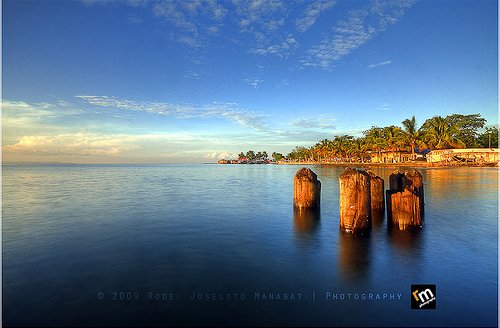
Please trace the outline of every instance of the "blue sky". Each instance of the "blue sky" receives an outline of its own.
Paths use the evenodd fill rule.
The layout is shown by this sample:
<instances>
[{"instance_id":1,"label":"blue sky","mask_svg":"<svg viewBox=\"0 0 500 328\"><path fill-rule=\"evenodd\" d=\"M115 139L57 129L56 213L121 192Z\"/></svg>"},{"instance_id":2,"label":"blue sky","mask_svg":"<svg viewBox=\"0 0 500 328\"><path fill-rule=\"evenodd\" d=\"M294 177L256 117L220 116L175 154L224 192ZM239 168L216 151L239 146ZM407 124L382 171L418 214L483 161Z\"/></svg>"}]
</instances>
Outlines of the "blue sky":
<instances>
[{"instance_id":1,"label":"blue sky","mask_svg":"<svg viewBox=\"0 0 500 328\"><path fill-rule=\"evenodd\" d=\"M186 162L207 162L248 150L289 153L296 145L308 146L338 134L360 135L371 126L400 125L403 120L415 115L419 124L435 115L481 113L491 126L498 124L498 68L497 1L419 1L405 0L383 1L287 1L281 0L219 1L213 0L161 1L3 1L3 90L2 101L3 131L3 158L7 161L59 161L83 163Z\"/></svg>"}]
</instances>

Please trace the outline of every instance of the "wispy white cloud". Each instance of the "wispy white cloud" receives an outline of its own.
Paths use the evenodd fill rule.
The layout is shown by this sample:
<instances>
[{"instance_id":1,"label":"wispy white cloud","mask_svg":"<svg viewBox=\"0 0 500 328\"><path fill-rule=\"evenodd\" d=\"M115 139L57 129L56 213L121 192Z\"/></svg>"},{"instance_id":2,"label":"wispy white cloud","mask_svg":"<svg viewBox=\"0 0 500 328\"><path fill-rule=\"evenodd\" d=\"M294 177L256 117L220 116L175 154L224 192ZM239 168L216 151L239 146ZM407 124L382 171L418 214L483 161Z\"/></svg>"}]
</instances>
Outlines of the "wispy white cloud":
<instances>
[{"instance_id":1,"label":"wispy white cloud","mask_svg":"<svg viewBox=\"0 0 500 328\"><path fill-rule=\"evenodd\" d=\"M304 16L296 20L295 23L296 27L299 32L304 32L308 30L315 23L322 12L327 10L331 8L335 5L336 1L334 0L322 1L324 0L320 0L309 4L304 12Z\"/></svg>"},{"instance_id":2,"label":"wispy white cloud","mask_svg":"<svg viewBox=\"0 0 500 328\"><path fill-rule=\"evenodd\" d=\"M289 123L258 112L253 112L240 107L233 103L215 103L204 105L187 105L158 102L136 101L104 96L77 96L78 100L72 102L58 99L53 103L44 103L32 104L26 102L4 100L2 104L4 134L2 151L5 161L31 161L40 162L59 161L83 163L183 162L202 161L207 153L215 153L217 158L238 153L243 150L254 149L285 152L290 150L296 145L309 145L323 138L330 137L335 121L334 116L304 117L294 122ZM191 125L184 122L168 122L160 127L149 119L135 115L134 111L166 116L181 120L197 119L196 124ZM202 120L212 118L225 120L250 129L234 128L225 124L223 129L213 128L218 122Z\"/></svg>"},{"instance_id":3,"label":"wispy white cloud","mask_svg":"<svg viewBox=\"0 0 500 328\"><path fill-rule=\"evenodd\" d=\"M307 31L321 18L323 13L333 8L338 0L316 0L299 3L282 0L232 0L228 1L208 0L159 0L152 2L133 0L128 2L109 0L83 0L87 4L125 3L131 6L148 6L155 16L167 23L169 28L166 34L169 39L192 48L197 55L212 46L219 46L212 40L228 41L250 53L261 56L275 56L286 59L297 53L301 45L307 44L309 40L299 43L301 34ZM338 21L332 28L330 34L318 34L312 46L301 54L300 68L314 67L329 70L351 53L368 42L391 25L396 24L405 11L417 0L372 0L368 2L352 2L352 7L362 3L361 8L349 11L344 19ZM225 30L232 27L239 28L240 35L225 35ZM128 17L129 23L139 23L143 20L138 17Z\"/></svg>"},{"instance_id":4,"label":"wispy white cloud","mask_svg":"<svg viewBox=\"0 0 500 328\"><path fill-rule=\"evenodd\" d=\"M255 89L259 89L259 87L263 84L264 80L257 78L246 78L242 80L244 81L243 82L249 85L253 88Z\"/></svg>"},{"instance_id":5,"label":"wispy white cloud","mask_svg":"<svg viewBox=\"0 0 500 328\"><path fill-rule=\"evenodd\" d=\"M184 75L185 78L197 80L200 79L201 74L194 71L190 70L189 70L185 72Z\"/></svg>"},{"instance_id":6,"label":"wispy white cloud","mask_svg":"<svg viewBox=\"0 0 500 328\"><path fill-rule=\"evenodd\" d=\"M82 3L87 6L102 5L107 5L109 3L113 2L113 0L81 0Z\"/></svg>"},{"instance_id":7,"label":"wispy white cloud","mask_svg":"<svg viewBox=\"0 0 500 328\"><path fill-rule=\"evenodd\" d=\"M141 102L105 96L93 96L84 95L76 97L94 106L106 107L119 109L144 112L172 117L181 119L198 118L221 118L235 122L244 127L252 128L261 131L266 131L266 126L264 122L265 115L253 112L240 108L235 103L215 103L208 105L201 106L189 105L184 105L161 102Z\"/></svg>"},{"instance_id":8,"label":"wispy white cloud","mask_svg":"<svg viewBox=\"0 0 500 328\"><path fill-rule=\"evenodd\" d=\"M299 118L291 122L292 126L305 129L320 129L331 130L336 128L334 122L338 119L334 118L336 117L324 115L316 118Z\"/></svg>"},{"instance_id":9,"label":"wispy white cloud","mask_svg":"<svg viewBox=\"0 0 500 328\"><path fill-rule=\"evenodd\" d=\"M274 85L276 85L276 86L280 88L285 87L287 87L291 85L291 82L287 79L283 79Z\"/></svg>"},{"instance_id":10,"label":"wispy white cloud","mask_svg":"<svg viewBox=\"0 0 500 328\"><path fill-rule=\"evenodd\" d=\"M133 111L145 112L160 115L168 116L179 119L208 118L216 118L223 119L237 123L241 126L253 129L257 134L253 135L252 138L262 137L271 138L267 142L278 139L281 142L286 139L297 141L308 140L317 136L324 136L324 132L320 132L322 129L326 131L335 128L334 122L336 121L336 117L325 115L313 118L303 118L290 124L273 124L273 128L266 122L270 116L242 109L233 103L215 103L201 106L172 104L172 103L141 102L104 96L76 96L80 99L95 106ZM300 131L296 130L297 127L301 127Z\"/></svg>"},{"instance_id":11,"label":"wispy white cloud","mask_svg":"<svg viewBox=\"0 0 500 328\"><path fill-rule=\"evenodd\" d=\"M220 28L216 26L211 26L207 28L207 33L212 36L215 36L219 34L220 30Z\"/></svg>"},{"instance_id":12,"label":"wispy white cloud","mask_svg":"<svg viewBox=\"0 0 500 328\"><path fill-rule=\"evenodd\" d=\"M324 39L307 51L305 58L301 62L303 67L318 67L327 70L331 69L337 62L352 52L366 43L379 33L385 31L388 26L397 23L400 17L404 14L405 10L411 7L415 1L413 0L394 0L392 1L374 1L363 8L349 12L347 19L337 22L333 30L333 36Z\"/></svg>"},{"instance_id":13,"label":"wispy white cloud","mask_svg":"<svg viewBox=\"0 0 500 328\"><path fill-rule=\"evenodd\" d=\"M132 24L139 24L143 22L143 19L137 16L129 16L128 18L127 16L127 21Z\"/></svg>"},{"instance_id":14,"label":"wispy white cloud","mask_svg":"<svg viewBox=\"0 0 500 328\"><path fill-rule=\"evenodd\" d=\"M127 0L127 2L130 6L135 7L142 7L148 5L148 4L150 0Z\"/></svg>"},{"instance_id":15,"label":"wispy white cloud","mask_svg":"<svg viewBox=\"0 0 500 328\"><path fill-rule=\"evenodd\" d=\"M366 67L369 68L375 68L380 66L384 66L387 65L392 64L392 61L391 60L388 60L384 61L370 64Z\"/></svg>"},{"instance_id":16,"label":"wispy white cloud","mask_svg":"<svg viewBox=\"0 0 500 328\"><path fill-rule=\"evenodd\" d=\"M239 1L232 1L235 6L236 20L242 33L247 33L254 37L255 42L245 45L250 47L249 53L260 55L274 55L283 58L287 58L297 49L298 45L297 41L287 28L286 21L289 9L287 1L275 0L261 0Z\"/></svg>"},{"instance_id":17,"label":"wispy white cloud","mask_svg":"<svg viewBox=\"0 0 500 328\"><path fill-rule=\"evenodd\" d=\"M169 22L178 28L184 31L192 33L197 35L198 31L197 27L186 15L185 11L183 11L181 6L178 6L178 3L174 1L169 0L159 2L154 5L153 10L154 14L159 17L163 17Z\"/></svg>"},{"instance_id":18,"label":"wispy white cloud","mask_svg":"<svg viewBox=\"0 0 500 328\"><path fill-rule=\"evenodd\" d=\"M178 39L179 42L189 46L189 47L196 48L200 48L204 46L196 39L190 36L182 35L184 36L180 36Z\"/></svg>"},{"instance_id":19,"label":"wispy white cloud","mask_svg":"<svg viewBox=\"0 0 500 328\"><path fill-rule=\"evenodd\" d=\"M249 52L254 54L263 55L275 55L282 58L286 58L292 54L298 47L299 44L293 36L293 35L289 34L281 43L277 44L273 44L268 46L264 46L250 49Z\"/></svg>"},{"instance_id":20,"label":"wispy white cloud","mask_svg":"<svg viewBox=\"0 0 500 328\"><path fill-rule=\"evenodd\" d=\"M14 132L26 129L43 128L53 128L54 122L60 119L64 119L70 117L74 117L82 113L80 110L70 103L62 100L57 100L55 104L47 103L36 103L32 104L21 101L15 101L4 99L2 102L2 125L7 138L17 133Z\"/></svg>"},{"instance_id":21,"label":"wispy white cloud","mask_svg":"<svg viewBox=\"0 0 500 328\"><path fill-rule=\"evenodd\" d=\"M175 35L174 39L177 41L193 48L201 48L206 46L207 38L219 35L221 23L229 12L223 5L215 0L192 0L188 1L168 0L161 0L153 4L152 9L155 16L164 19L177 29L170 31L171 34Z\"/></svg>"},{"instance_id":22,"label":"wispy white cloud","mask_svg":"<svg viewBox=\"0 0 500 328\"><path fill-rule=\"evenodd\" d=\"M376 106L376 110L381 111L390 111L391 109L391 104L385 103L382 104L378 106Z\"/></svg>"},{"instance_id":23,"label":"wispy white cloud","mask_svg":"<svg viewBox=\"0 0 500 328\"><path fill-rule=\"evenodd\" d=\"M240 27L242 31L252 31L255 29L260 29L273 30L277 25L282 26L281 19L286 7L284 2L280 0L254 0L246 1L234 0L233 3L236 6L237 18Z\"/></svg>"}]
</instances>

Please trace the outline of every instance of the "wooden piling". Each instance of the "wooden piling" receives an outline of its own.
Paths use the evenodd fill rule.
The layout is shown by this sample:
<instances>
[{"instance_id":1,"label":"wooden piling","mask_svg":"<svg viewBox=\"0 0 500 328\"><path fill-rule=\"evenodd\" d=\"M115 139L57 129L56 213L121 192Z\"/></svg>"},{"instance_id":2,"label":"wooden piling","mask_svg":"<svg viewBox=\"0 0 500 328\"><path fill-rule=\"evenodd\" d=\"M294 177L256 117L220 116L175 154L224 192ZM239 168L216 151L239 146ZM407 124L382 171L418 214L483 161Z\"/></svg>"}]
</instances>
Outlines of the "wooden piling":
<instances>
[{"instance_id":1,"label":"wooden piling","mask_svg":"<svg viewBox=\"0 0 500 328\"><path fill-rule=\"evenodd\" d=\"M370 176L366 171L347 167L339 178L340 202L340 227L342 231L353 233L364 232L371 228L371 199Z\"/></svg>"},{"instance_id":2,"label":"wooden piling","mask_svg":"<svg viewBox=\"0 0 500 328\"><path fill-rule=\"evenodd\" d=\"M320 206L321 182L317 179L317 175L311 170L307 168L302 168L298 170L294 178L294 206L297 208L319 208Z\"/></svg>"},{"instance_id":3,"label":"wooden piling","mask_svg":"<svg viewBox=\"0 0 500 328\"><path fill-rule=\"evenodd\" d=\"M388 224L398 227L401 230L420 228L423 226L424 218L424 192L422 175L416 170L402 172L397 172L390 175L390 189L386 192L387 204L387 210Z\"/></svg>"},{"instance_id":4,"label":"wooden piling","mask_svg":"<svg viewBox=\"0 0 500 328\"><path fill-rule=\"evenodd\" d=\"M366 171L370 176L370 181L371 209L372 221L381 221L384 216L385 207L384 196L384 180L380 177L376 175L371 171Z\"/></svg>"}]
</instances>

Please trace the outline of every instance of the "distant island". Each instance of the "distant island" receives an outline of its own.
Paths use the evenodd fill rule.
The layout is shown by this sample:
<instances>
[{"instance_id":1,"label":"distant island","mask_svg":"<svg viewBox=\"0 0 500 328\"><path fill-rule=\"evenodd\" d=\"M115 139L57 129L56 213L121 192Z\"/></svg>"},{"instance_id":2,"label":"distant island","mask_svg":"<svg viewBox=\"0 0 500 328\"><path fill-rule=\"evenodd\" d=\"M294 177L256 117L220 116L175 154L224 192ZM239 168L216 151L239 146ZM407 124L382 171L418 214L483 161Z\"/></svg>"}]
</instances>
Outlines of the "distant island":
<instances>
[{"instance_id":1,"label":"distant island","mask_svg":"<svg viewBox=\"0 0 500 328\"><path fill-rule=\"evenodd\" d=\"M250 150L245 153L240 152L237 159L220 159L218 164L294 164L298 163L319 164L405 164L409 163L417 165L437 164L442 165L498 165L498 127L485 127L486 121L479 113L470 115L454 114L445 117L437 116L427 119L421 127L417 127L415 116L402 122L402 126L373 127L363 132L363 137L356 137L349 135L337 135L332 140L326 139L320 141L313 146L307 147L296 146L287 156L273 151L270 159L266 151L255 152ZM479 133L480 128L485 130Z\"/></svg>"}]
</instances>

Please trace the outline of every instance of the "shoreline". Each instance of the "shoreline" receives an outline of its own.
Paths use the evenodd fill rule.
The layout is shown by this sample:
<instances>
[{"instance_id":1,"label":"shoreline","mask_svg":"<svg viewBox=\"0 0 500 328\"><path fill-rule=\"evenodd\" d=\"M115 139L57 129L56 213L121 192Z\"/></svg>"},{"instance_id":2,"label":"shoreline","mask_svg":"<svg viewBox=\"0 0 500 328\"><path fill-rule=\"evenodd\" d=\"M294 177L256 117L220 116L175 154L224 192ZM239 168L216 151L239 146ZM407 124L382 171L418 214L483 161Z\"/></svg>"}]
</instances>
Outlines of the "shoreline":
<instances>
[{"instance_id":1,"label":"shoreline","mask_svg":"<svg viewBox=\"0 0 500 328\"><path fill-rule=\"evenodd\" d=\"M345 163L319 162L295 162L291 163L271 163L278 165L331 165L333 166L348 167L408 167L447 168L470 167L498 167L498 163L488 163L480 165L476 164L462 165L444 165L440 163L429 163L425 162L421 163L416 162L408 163L409 162L403 163Z\"/></svg>"}]
</instances>

